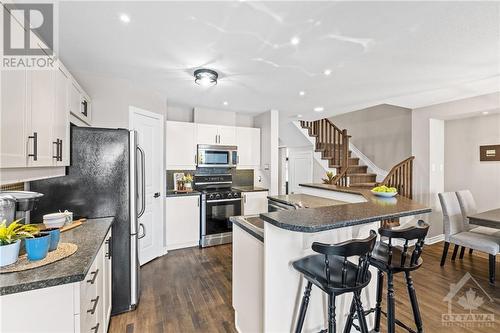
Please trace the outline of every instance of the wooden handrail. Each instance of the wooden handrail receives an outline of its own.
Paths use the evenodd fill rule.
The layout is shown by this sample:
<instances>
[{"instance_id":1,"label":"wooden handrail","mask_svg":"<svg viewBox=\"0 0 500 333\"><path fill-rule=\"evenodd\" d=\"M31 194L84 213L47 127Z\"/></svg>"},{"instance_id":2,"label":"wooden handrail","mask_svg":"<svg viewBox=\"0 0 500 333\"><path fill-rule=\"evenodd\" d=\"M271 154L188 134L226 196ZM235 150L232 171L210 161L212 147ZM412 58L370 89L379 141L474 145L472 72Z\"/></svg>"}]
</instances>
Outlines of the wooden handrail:
<instances>
[{"instance_id":1,"label":"wooden handrail","mask_svg":"<svg viewBox=\"0 0 500 333\"><path fill-rule=\"evenodd\" d=\"M390 170L388 174L385 178L380 184L391 187L395 187L398 191L399 194L412 200L413 194L413 161L416 157L412 156L397 164Z\"/></svg>"}]
</instances>

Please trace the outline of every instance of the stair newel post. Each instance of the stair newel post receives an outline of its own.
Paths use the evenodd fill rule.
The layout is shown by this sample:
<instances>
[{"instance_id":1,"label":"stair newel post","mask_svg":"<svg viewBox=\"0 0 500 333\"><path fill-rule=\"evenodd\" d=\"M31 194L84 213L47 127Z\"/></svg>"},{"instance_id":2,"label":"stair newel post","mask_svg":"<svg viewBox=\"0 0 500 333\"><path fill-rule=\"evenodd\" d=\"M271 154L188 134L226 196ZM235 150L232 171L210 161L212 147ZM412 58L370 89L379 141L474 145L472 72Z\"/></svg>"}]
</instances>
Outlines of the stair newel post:
<instances>
[{"instance_id":1,"label":"stair newel post","mask_svg":"<svg viewBox=\"0 0 500 333\"><path fill-rule=\"evenodd\" d=\"M342 140L344 156L344 160L342 164L345 169L349 168L348 167L349 156L349 138L346 129L343 129L342 134ZM349 186L347 175L346 173L345 178L345 182L344 186Z\"/></svg>"}]
</instances>

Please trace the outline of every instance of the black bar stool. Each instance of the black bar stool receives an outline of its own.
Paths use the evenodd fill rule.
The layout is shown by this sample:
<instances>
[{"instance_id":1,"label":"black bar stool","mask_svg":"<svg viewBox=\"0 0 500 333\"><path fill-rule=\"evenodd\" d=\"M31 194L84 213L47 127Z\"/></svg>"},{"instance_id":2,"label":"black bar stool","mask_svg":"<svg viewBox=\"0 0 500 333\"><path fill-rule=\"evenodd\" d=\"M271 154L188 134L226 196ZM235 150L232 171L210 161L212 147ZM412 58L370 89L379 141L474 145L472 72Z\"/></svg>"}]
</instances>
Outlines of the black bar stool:
<instances>
[{"instance_id":1,"label":"black bar stool","mask_svg":"<svg viewBox=\"0 0 500 333\"><path fill-rule=\"evenodd\" d=\"M375 323L374 332L380 332L380 320L382 312L387 318L387 333L394 333L396 324L410 332L416 332L405 324L395 318L395 296L393 282L394 273L395 274L404 272L406 280L407 288L411 304L417 332L423 332L423 327L415 289L413 283L410 272L416 270L422 265L423 261L421 257L425 238L428 232L429 225L424 222L419 220L416 226L400 229L392 229L380 228L378 233L382 236L388 237L388 242L377 242L370 258L370 264L378 269L376 307L364 313L375 312ZM381 308L384 272L387 276L387 313L384 313ZM400 239L404 240L403 248L394 246L393 239ZM416 240L413 250L409 252L409 241Z\"/></svg>"},{"instance_id":2,"label":"black bar stool","mask_svg":"<svg viewBox=\"0 0 500 333\"><path fill-rule=\"evenodd\" d=\"M310 297L311 289L313 284L328 294L328 332L332 333L336 330L335 307L335 297L342 294L350 292L354 293L349 318L346 320L352 324L354 313L358 312L358 318L362 332L368 333L368 330L360 298L360 294L362 289L367 286L371 278L369 270L370 256L376 241L376 232L372 230L369 237L362 239L355 239L332 245L315 242L312 245L312 249L319 255L311 255L293 262L293 267L303 275L307 281L307 283L300 308L299 316L295 332L299 333L302 329ZM357 265L347 259L352 256L360 256Z\"/></svg>"}]
</instances>

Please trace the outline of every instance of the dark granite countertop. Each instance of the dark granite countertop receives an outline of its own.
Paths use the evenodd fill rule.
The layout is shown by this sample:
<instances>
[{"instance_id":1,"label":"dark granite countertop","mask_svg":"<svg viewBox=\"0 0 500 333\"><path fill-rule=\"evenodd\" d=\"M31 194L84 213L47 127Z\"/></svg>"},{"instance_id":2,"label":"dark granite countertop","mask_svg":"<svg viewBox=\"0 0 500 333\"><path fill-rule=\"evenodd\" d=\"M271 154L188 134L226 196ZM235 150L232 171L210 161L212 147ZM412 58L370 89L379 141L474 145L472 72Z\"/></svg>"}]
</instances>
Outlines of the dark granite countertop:
<instances>
[{"instance_id":1,"label":"dark granite countertop","mask_svg":"<svg viewBox=\"0 0 500 333\"><path fill-rule=\"evenodd\" d=\"M76 253L64 259L41 267L19 272L0 274L0 295L12 294L37 289L82 281L88 272L97 254L114 219L112 216L108 218L89 219L81 226L65 232L61 234L60 242L67 242L76 244L78 248Z\"/></svg>"},{"instance_id":2,"label":"dark granite countertop","mask_svg":"<svg viewBox=\"0 0 500 333\"><path fill-rule=\"evenodd\" d=\"M229 218L231 222L237 225L254 237L260 241L264 242L264 222L259 216L255 215L249 216L234 216Z\"/></svg>"},{"instance_id":3,"label":"dark granite countertop","mask_svg":"<svg viewBox=\"0 0 500 333\"><path fill-rule=\"evenodd\" d=\"M326 206L330 206L342 204L346 204L346 202L322 197L314 196L306 194L290 194L286 195L268 196L268 199L276 201L287 205L294 206L298 208L313 208Z\"/></svg>"},{"instance_id":4,"label":"dark granite countertop","mask_svg":"<svg viewBox=\"0 0 500 333\"><path fill-rule=\"evenodd\" d=\"M306 209L302 209L283 211L261 214L260 217L267 222L283 229L300 232L315 232L351 226L393 218L429 213L431 209L407 198L398 195L393 198L381 198L374 195L368 190L361 189L337 187L332 185L316 184L300 184L303 186L362 195L367 201L359 203L348 203L339 205Z\"/></svg>"},{"instance_id":5,"label":"dark granite countertop","mask_svg":"<svg viewBox=\"0 0 500 333\"><path fill-rule=\"evenodd\" d=\"M166 193L166 197L170 197L187 196L199 196L201 193L197 191L185 192L180 192L173 190L168 190Z\"/></svg>"},{"instance_id":6,"label":"dark granite countertop","mask_svg":"<svg viewBox=\"0 0 500 333\"><path fill-rule=\"evenodd\" d=\"M257 192L268 191L268 189L256 186L250 185L248 186L233 186L232 189L235 190L243 192Z\"/></svg>"}]
</instances>

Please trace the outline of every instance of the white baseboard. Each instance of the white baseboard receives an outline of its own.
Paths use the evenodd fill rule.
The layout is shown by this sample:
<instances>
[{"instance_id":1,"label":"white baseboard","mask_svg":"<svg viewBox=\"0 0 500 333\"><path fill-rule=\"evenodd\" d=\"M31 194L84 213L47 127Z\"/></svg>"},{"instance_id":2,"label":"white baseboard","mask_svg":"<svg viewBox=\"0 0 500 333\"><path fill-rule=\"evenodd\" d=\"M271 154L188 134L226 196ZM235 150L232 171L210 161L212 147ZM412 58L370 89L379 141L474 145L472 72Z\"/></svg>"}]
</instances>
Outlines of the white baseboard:
<instances>
[{"instance_id":1,"label":"white baseboard","mask_svg":"<svg viewBox=\"0 0 500 333\"><path fill-rule=\"evenodd\" d=\"M425 244L429 245L434 244L439 242L444 241L444 234L440 234L432 237L427 237L425 240Z\"/></svg>"}]
</instances>

